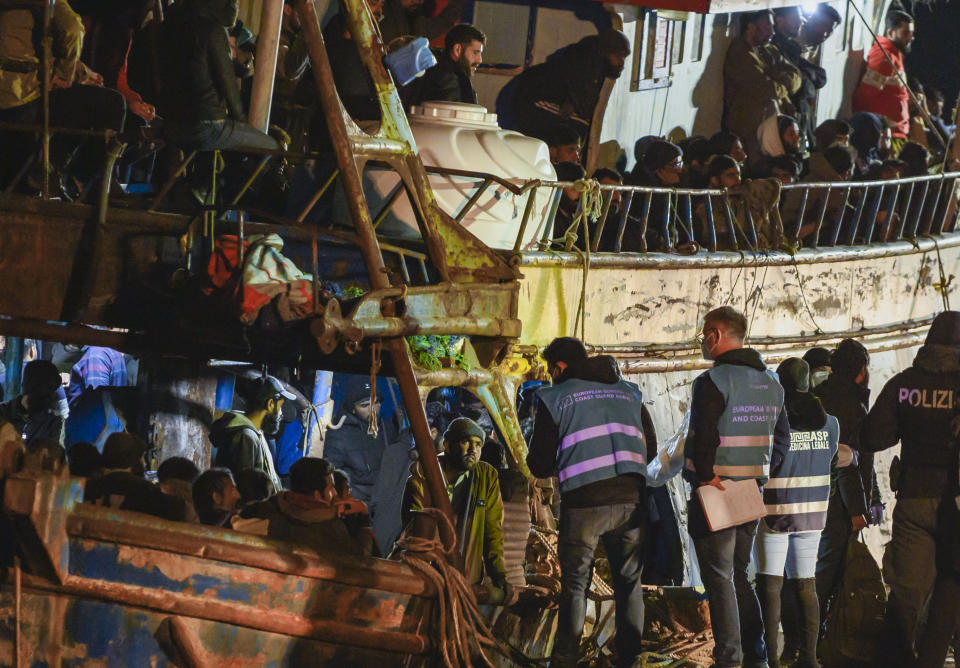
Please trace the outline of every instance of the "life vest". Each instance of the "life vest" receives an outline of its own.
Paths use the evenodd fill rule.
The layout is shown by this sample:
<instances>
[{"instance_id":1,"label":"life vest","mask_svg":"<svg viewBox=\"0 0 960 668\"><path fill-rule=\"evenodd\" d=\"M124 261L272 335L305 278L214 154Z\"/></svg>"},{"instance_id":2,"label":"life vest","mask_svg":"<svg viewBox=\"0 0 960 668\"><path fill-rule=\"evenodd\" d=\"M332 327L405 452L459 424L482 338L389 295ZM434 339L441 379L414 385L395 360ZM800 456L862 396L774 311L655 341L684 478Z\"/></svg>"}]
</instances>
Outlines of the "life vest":
<instances>
[{"instance_id":1,"label":"life vest","mask_svg":"<svg viewBox=\"0 0 960 668\"><path fill-rule=\"evenodd\" d=\"M783 408L784 392L773 372L736 364L721 364L706 372L724 398L725 407L718 422L718 430L720 443L715 456L714 473L721 478L734 480L756 479L763 483L769 475L770 457L776 423Z\"/></svg>"},{"instance_id":2,"label":"life vest","mask_svg":"<svg viewBox=\"0 0 960 668\"><path fill-rule=\"evenodd\" d=\"M595 482L631 473L646 475L645 453L646 449L641 420L642 392L636 384L621 380L613 384L576 379L570 379L558 385L539 389L537 395L558 426L561 441L558 447L557 468L561 494Z\"/></svg>"},{"instance_id":3,"label":"life vest","mask_svg":"<svg viewBox=\"0 0 960 668\"><path fill-rule=\"evenodd\" d=\"M768 513L764 520L770 529L777 532L792 532L821 531L825 525L830 489L830 476L832 460L838 449L839 423L834 416L827 415L827 421L821 429L807 431L790 429L790 445L780 461L775 460L769 480L763 490L764 502Z\"/></svg>"}]
</instances>

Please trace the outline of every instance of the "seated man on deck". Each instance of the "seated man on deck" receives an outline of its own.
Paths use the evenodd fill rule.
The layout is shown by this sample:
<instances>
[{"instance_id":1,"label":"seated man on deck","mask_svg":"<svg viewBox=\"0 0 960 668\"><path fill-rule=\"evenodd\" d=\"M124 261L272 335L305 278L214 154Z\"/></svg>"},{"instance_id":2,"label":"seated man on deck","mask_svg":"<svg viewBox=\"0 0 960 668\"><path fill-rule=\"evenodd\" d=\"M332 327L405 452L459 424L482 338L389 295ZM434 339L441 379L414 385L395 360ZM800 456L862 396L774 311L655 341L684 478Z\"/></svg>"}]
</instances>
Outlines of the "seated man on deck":
<instances>
[{"instance_id":1,"label":"seated man on deck","mask_svg":"<svg viewBox=\"0 0 960 668\"><path fill-rule=\"evenodd\" d=\"M445 37L445 47L439 55L437 64L428 69L421 80L417 80L412 84L417 89L413 92L411 102L416 105L426 101L445 101L472 104L477 104L477 94L472 83L472 79L482 61L482 54L486 39L485 34L471 24L459 24L450 30Z\"/></svg>"},{"instance_id":2,"label":"seated man on deck","mask_svg":"<svg viewBox=\"0 0 960 668\"><path fill-rule=\"evenodd\" d=\"M258 534L270 538L298 543L321 553L335 551L343 555L369 556L373 553L374 545L369 527L357 527L353 534L344 519L345 515L365 511L365 507L354 499L352 504L345 504L343 498L338 497L333 467L325 460L313 457L305 457L292 464L290 471L291 490L282 492L267 500L247 507L231 521L234 529L241 532Z\"/></svg>"},{"instance_id":3,"label":"seated man on deck","mask_svg":"<svg viewBox=\"0 0 960 668\"><path fill-rule=\"evenodd\" d=\"M491 602L511 601L512 589L506 578L502 533L503 505L497 472L494 467L479 460L486 435L478 424L468 418L457 418L451 422L443 436L444 450L438 457L452 507L457 519L457 534L458 548L465 559L465 573L469 584L480 585L486 573L489 582L500 592L487 590ZM404 524L408 523L414 511L423 510L426 484L422 467L418 461L409 480L404 502Z\"/></svg>"},{"instance_id":4,"label":"seated man on deck","mask_svg":"<svg viewBox=\"0 0 960 668\"><path fill-rule=\"evenodd\" d=\"M232 520L240 505L241 497L230 471L222 468L215 468L204 472L197 478L192 487L192 494L193 504L200 523L210 526L230 528Z\"/></svg>"},{"instance_id":5,"label":"seated man on deck","mask_svg":"<svg viewBox=\"0 0 960 668\"><path fill-rule=\"evenodd\" d=\"M11 423L23 437L27 445L37 438L50 438L63 445L65 420L59 405L58 391L61 386L61 378L57 369L51 362L44 360L35 360L26 364L23 371L22 394L7 402L0 404L0 417Z\"/></svg>"}]
</instances>

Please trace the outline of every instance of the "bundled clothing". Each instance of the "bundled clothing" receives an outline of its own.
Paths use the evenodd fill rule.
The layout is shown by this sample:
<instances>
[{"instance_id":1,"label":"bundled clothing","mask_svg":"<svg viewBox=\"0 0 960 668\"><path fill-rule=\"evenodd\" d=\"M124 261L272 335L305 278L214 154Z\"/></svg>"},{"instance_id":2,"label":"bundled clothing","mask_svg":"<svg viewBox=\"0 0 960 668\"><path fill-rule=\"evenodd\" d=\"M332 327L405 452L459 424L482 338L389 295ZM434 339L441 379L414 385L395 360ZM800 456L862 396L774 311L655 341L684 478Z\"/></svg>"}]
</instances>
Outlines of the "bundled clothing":
<instances>
[{"instance_id":1,"label":"bundled clothing","mask_svg":"<svg viewBox=\"0 0 960 668\"><path fill-rule=\"evenodd\" d=\"M898 482L897 503L894 511L892 539L884 555L884 580L891 588L891 604L887 607L890 630L885 637L892 645L881 649L895 663L905 665L912 650L918 626L936 576L935 553L935 532L940 501L951 482L949 473L953 467L954 425L960 388L960 311L945 311L936 317L911 367L894 376L883 387L861 428L860 449L868 451L881 451L900 442L901 471Z\"/></svg>"},{"instance_id":2,"label":"bundled clothing","mask_svg":"<svg viewBox=\"0 0 960 668\"><path fill-rule=\"evenodd\" d=\"M868 54L865 72L853 95L852 108L854 112L865 111L887 117L893 124L892 135L896 138L907 138L910 128L909 93L906 87L901 81L906 81L906 74L904 68L904 55L892 41L884 36L878 36Z\"/></svg>"},{"instance_id":3,"label":"bundled clothing","mask_svg":"<svg viewBox=\"0 0 960 668\"><path fill-rule=\"evenodd\" d=\"M761 153L756 134L757 129L765 118L772 114L793 112L793 106L790 99L800 88L802 81L800 70L785 58L779 49L771 44L751 47L741 36L732 41L726 53L723 70L724 84L724 108L723 127L741 138L752 165L761 159Z\"/></svg>"},{"instance_id":4,"label":"bundled clothing","mask_svg":"<svg viewBox=\"0 0 960 668\"><path fill-rule=\"evenodd\" d=\"M465 4L464 0L448 0L439 12L435 12L436 4L429 1L412 13L402 6L402 0L386 0L383 9L383 18L379 26L384 45L389 46L394 39L405 35L424 37L431 41L443 35L461 19Z\"/></svg>"},{"instance_id":5,"label":"bundled clothing","mask_svg":"<svg viewBox=\"0 0 960 668\"><path fill-rule=\"evenodd\" d=\"M235 477L243 470L249 468L262 471L270 478L272 488L270 493L273 494L281 490L282 486L276 471L271 451L262 432L243 413L236 411L227 411L212 424L209 437L215 449L214 466L229 469Z\"/></svg>"},{"instance_id":6,"label":"bundled clothing","mask_svg":"<svg viewBox=\"0 0 960 668\"><path fill-rule=\"evenodd\" d=\"M839 188L829 189L819 188L810 190L804 207L803 199L804 191L800 189L791 190L785 199L782 215L787 237L792 240L800 241L815 233L815 225L820 221L821 213L824 211L822 233L827 233L836 225L842 225L848 202L845 191ZM802 181L806 183L839 182L845 180L826 159L822 152L815 152L810 157L808 174ZM798 239L792 238L798 228L800 232ZM803 208L803 219L799 219Z\"/></svg>"},{"instance_id":7,"label":"bundled clothing","mask_svg":"<svg viewBox=\"0 0 960 668\"><path fill-rule=\"evenodd\" d=\"M377 499L374 494L383 456L388 444L388 437L382 421L380 421L377 436L371 436L368 432L367 420L362 420L352 412L344 412L342 425L337 429L328 428L325 435L323 455L325 460L336 468L344 469L350 479L350 487L355 498L367 504L372 515L377 515Z\"/></svg>"},{"instance_id":8,"label":"bundled clothing","mask_svg":"<svg viewBox=\"0 0 960 668\"><path fill-rule=\"evenodd\" d=\"M558 552L561 568L561 591L558 628L550 665L576 665L586 612L586 597L596 546L602 541L609 559L614 588L618 666L632 666L640 654L643 623L643 601L641 585L643 536L647 510L645 483L647 440L656 438L649 416L645 416L641 390L635 384L622 380L616 360L609 356L599 356L569 365L554 385L537 390L540 402L527 462L533 475L543 478L558 474L561 500Z\"/></svg>"}]
</instances>

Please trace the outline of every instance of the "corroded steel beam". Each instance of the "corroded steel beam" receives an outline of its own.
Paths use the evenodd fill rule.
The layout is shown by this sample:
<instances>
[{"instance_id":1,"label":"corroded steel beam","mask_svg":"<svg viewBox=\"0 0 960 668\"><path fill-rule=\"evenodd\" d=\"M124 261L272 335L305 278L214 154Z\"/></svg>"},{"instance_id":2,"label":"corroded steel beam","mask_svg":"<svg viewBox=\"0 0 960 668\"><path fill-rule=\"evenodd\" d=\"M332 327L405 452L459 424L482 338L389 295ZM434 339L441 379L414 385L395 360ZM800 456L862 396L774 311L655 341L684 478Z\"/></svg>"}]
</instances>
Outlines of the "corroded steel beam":
<instances>
[{"instance_id":1,"label":"corroded steel beam","mask_svg":"<svg viewBox=\"0 0 960 668\"><path fill-rule=\"evenodd\" d=\"M246 605L209 598L200 598L185 594L123 583L68 576L61 585L53 584L42 578L24 574L23 581L26 588L107 601L161 611L279 634L359 647L376 647L384 650L408 654L423 654L430 650L430 641L424 635L358 627L347 623L325 620L316 620L272 609L259 609Z\"/></svg>"},{"instance_id":2,"label":"corroded steel beam","mask_svg":"<svg viewBox=\"0 0 960 668\"><path fill-rule=\"evenodd\" d=\"M223 529L168 521L145 515L85 504L77 505L67 521L67 533L75 537L143 547L259 568L275 572L416 596L431 597L437 594L432 584L401 563L385 560L351 558L336 554L319 555L310 549L249 534L243 534Z\"/></svg>"}]
</instances>

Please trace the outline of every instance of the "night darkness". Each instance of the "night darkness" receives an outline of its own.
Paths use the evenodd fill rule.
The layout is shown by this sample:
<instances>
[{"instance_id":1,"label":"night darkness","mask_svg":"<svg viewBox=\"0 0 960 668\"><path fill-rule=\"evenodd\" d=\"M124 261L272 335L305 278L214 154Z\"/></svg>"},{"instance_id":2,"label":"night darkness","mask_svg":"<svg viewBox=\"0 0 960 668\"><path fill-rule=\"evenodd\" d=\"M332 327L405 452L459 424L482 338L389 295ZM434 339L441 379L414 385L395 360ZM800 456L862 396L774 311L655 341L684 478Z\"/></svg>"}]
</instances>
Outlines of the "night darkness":
<instances>
[{"instance_id":1,"label":"night darkness","mask_svg":"<svg viewBox=\"0 0 960 668\"><path fill-rule=\"evenodd\" d=\"M905 9L915 17L915 37L911 52L907 55L906 66L909 73L914 74L925 87L939 88L945 95L945 109L955 108L957 94L960 87L960 34L956 31L960 23L960 3L939 0L935 2L904 2Z\"/></svg>"}]
</instances>

